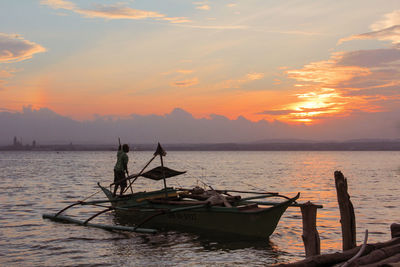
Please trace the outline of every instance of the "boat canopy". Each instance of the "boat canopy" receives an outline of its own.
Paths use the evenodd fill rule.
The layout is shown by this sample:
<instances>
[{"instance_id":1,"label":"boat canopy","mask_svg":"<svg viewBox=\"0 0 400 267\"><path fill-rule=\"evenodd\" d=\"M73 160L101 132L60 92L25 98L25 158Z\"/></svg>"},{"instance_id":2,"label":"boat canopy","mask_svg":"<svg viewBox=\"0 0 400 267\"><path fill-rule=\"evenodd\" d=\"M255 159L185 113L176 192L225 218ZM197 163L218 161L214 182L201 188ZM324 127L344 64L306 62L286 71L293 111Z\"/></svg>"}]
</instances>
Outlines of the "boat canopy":
<instances>
[{"instance_id":1,"label":"boat canopy","mask_svg":"<svg viewBox=\"0 0 400 267\"><path fill-rule=\"evenodd\" d=\"M186 171L178 171L171 169L167 167L158 166L158 167L152 169L146 172L141 174L141 176L154 180L159 180L172 177L186 173ZM164 171L164 175L163 173Z\"/></svg>"}]
</instances>

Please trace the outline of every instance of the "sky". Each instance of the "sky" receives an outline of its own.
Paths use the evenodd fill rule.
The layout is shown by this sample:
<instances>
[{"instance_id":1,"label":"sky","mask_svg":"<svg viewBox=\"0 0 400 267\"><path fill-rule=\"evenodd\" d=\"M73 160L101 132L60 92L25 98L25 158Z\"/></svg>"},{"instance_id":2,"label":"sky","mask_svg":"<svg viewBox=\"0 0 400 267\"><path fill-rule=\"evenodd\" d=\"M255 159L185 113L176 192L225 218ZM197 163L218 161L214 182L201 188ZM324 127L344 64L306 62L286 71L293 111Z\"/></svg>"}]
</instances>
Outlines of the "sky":
<instances>
[{"instance_id":1,"label":"sky","mask_svg":"<svg viewBox=\"0 0 400 267\"><path fill-rule=\"evenodd\" d=\"M166 0L101 1L33 0L1 0L0 8L0 113L24 115L53 113L79 123L94 122L100 118L120 120L132 124L132 117L151 118L158 115L166 120L178 110L190 116L194 121L213 120L219 115L233 124L245 121L246 125L268 124L268 130L274 125L283 125L293 133L291 137L322 139L338 137L345 138L400 138L400 0L313 1L229 0L210 1ZM265 132L264 128L257 133L257 139L287 136L287 130ZM240 139L255 140L254 134ZM15 130L15 135L21 135L22 130Z\"/></svg>"}]
</instances>

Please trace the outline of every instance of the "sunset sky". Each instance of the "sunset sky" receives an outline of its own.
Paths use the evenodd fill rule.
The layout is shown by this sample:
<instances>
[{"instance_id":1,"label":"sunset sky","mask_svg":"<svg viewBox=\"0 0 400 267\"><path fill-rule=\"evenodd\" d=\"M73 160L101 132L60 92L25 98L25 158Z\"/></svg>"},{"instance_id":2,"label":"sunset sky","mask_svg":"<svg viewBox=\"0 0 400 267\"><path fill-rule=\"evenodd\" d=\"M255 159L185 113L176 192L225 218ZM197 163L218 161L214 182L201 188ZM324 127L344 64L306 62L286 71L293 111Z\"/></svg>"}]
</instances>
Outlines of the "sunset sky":
<instances>
[{"instance_id":1,"label":"sunset sky","mask_svg":"<svg viewBox=\"0 0 400 267\"><path fill-rule=\"evenodd\" d=\"M212 1L154 0L115 1L111 0L96 1L36 0L1 0L0 8L0 111L21 111L23 107L30 106L34 109L47 108L59 114L78 120L90 120L95 115L127 116L131 114L167 114L175 108L181 108L197 118L206 118L214 113L233 119L242 116L254 122L261 120L278 120L290 124L303 123L309 125L323 123L327 120L350 119L359 113L374 116L381 113L398 111L400 104L400 0L313 1L227 0Z\"/></svg>"}]
</instances>

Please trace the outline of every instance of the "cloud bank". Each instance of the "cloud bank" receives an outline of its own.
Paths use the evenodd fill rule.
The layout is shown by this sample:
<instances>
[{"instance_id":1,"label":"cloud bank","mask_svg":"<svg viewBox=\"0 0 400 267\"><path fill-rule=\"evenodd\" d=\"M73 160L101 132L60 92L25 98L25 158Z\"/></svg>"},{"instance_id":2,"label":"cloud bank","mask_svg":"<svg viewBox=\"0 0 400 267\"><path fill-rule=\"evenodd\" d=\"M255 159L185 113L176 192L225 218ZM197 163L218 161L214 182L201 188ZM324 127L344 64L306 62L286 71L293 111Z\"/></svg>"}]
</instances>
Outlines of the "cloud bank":
<instances>
[{"instance_id":1,"label":"cloud bank","mask_svg":"<svg viewBox=\"0 0 400 267\"><path fill-rule=\"evenodd\" d=\"M400 138L399 115L400 108L393 112L384 112L371 115L361 111L354 113L352 118L338 118L330 120L323 124L311 125L290 125L278 121L270 122L264 120L253 122L241 117L232 120L220 115L211 114L209 118L195 118L189 113L184 110L177 108L167 115L133 115L123 118L107 116L97 116L94 120L84 121L77 121L58 114L47 108L42 108L37 110L25 106L21 112L12 112L8 110L0 110L0 144L10 144L15 135L26 143L31 143L34 139L39 144L67 144L71 142L78 144L112 144L120 136L124 142L135 143L154 143L158 142L167 143L215 143L238 142L251 142L275 139L342 140L364 138Z\"/></svg>"}]
</instances>

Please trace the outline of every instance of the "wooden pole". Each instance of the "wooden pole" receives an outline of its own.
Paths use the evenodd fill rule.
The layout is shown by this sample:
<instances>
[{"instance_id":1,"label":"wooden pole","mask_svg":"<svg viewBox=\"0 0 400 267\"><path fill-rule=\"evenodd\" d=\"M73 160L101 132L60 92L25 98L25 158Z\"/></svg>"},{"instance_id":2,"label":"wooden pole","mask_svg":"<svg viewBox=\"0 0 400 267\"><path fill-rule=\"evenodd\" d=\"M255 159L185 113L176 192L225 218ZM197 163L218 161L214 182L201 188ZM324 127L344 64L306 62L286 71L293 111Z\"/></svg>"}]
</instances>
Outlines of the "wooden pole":
<instances>
[{"instance_id":1,"label":"wooden pole","mask_svg":"<svg viewBox=\"0 0 400 267\"><path fill-rule=\"evenodd\" d=\"M61 222L72 223L79 225L87 226L92 227L99 228L112 231L116 230L121 231L139 232L142 233L156 233L159 232L155 229L140 228L134 227L124 226L118 225L114 225L94 224L89 222L87 223L84 222L67 216L59 215L57 217L52 214L43 214L43 218L52 220L53 221Z\"/></svg>"},{"instance_id":2,"label":"wooden pole","mask_svg":"<svg viewBox=\"0 0 400 267\"><path fill-rule=\"evenodd\" d=\"M350 196L347 191L348 189L347 180L344 176L341 171L335 171L334 175L338 202L340 211L340 215L341 219L340 219L342 231L342 243L343 251L351 249L356 247L356 226L354 210L352 203L350 200Z\"/></svg>"},{"instance_id":3,"label":"wooden pole","mask_svg":"<svg viewBox=\"0 0 400 267\"><path fill-rule=\"evenodd\" d=\"M393 237L391 238L400 237L400 224L396 223L392 223L390 227L391 229L391 237Z\"/></svg>"},{"instance_id":4,"label":"wooden pole","mask_svg":"<svg viewBox=\"0 0 400 267\"><path fill-rule=\"evenodd\" d=\"M165 174L163 159L163 156L160 154L161 167L163 179L165 192L165 197L167 200L168 196L166 181Z\"/></svg>"},{"instance_id":5,"label":"wooden pole","mask_svg":"<svg viewBox=\"0 0 400 267\"><path fill-rule=\"evenodd\" d=\"M140 176L147 167L156 157L156 155L154 155L149 161L142 169L137 175L127 177L127 178L124 179L127 180L129 179L129 184L130 182L129 187L131 187L131 186ZM134 176L134 180L132 182L130 179L133 178ZM126 187L125 190L123 192L124 194L127 190L127 189Z\"/></svg>"},{"instance_id":6,"label":"wooden pole","mask_svg":"<svg viewBox=\"0 0 400 267\"><path fill-rule=\"evenodd\" d=\"M159 155L160 157L161 165L161 169L163 178L165 194L165 197L167 200L168 196L166 181L165 173L163 160L163 156L166 156L166 154L165 150L161 147L160 143L158 143L157 148L154 154L154 156L155 156Z\"/></svg>"},{"instance_id":7,"label":"wooden pole","mask_svg":"<svg viewBox=\"0 0 400 267\"><path fill-rule=\"evenodd\" d=\"M309 201L302 205L301 208L303 227L303 233L302 238L304 243L306 258L316 255L320 255L320 239L319 234L316 227L316 222L317 206Z\"/></svg>"}]
</instances>

